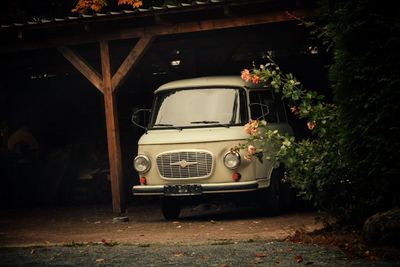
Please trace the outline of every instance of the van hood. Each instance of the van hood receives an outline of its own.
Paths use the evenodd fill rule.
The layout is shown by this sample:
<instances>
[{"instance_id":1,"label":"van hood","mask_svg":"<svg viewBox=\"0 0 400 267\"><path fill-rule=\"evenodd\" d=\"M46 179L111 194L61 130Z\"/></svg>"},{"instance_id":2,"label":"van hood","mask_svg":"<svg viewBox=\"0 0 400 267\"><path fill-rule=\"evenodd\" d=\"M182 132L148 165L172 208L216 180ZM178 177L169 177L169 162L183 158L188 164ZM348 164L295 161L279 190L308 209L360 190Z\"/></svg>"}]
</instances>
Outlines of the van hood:
<instances>
[{"instance_id":1,"label":"van hood","mask_svg":"<svg viewBox=\"0 0 400 267\"><path fill-rule=\"evenodd\" d=\"M243 126L235 126L228 128L224 127L202 128L194 128L178 130L177 129L149 130L147 133L143 134L138 143L140 145L168 144L193 143L197 143L212 142L223 141L242 140L246 139L250 136L244 132Z\"/></svg>"}]
</instances>

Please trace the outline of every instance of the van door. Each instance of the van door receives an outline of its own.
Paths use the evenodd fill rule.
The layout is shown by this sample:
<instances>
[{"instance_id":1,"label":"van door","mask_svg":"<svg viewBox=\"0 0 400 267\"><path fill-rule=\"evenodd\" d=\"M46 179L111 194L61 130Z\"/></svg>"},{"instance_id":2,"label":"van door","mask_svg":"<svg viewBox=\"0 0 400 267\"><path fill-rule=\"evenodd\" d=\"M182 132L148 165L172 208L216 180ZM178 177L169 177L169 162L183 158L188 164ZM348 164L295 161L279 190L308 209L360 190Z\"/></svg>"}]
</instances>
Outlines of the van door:
<instances>
[{"instance_id":1,"label":"van door","mask_svg":"<svg viewBox=\"0 0 400 267\"><path fill-rule=\"evenodd\" d=\"M257 89L249 91L249 97L250 115L252 120L264 120L273 127L275 127L279 130L285 130L280 127L284 126L281 123L286 124L286 115L282 101L275 99L273 92L270 90ZM265 159L265 154L262 159L257 160L256 165L256 179L269 178L271 174L273 167L271 161Z\"/></svg>"}]
</instances>

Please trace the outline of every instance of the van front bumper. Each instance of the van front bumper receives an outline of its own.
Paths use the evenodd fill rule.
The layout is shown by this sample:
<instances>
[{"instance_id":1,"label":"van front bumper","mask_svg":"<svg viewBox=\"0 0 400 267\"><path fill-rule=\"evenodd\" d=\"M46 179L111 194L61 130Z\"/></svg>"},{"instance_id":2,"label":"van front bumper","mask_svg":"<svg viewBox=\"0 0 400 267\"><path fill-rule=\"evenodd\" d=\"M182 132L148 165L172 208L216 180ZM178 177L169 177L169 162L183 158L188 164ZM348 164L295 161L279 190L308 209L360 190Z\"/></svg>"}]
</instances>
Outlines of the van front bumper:
<instances>
[{"instance_id":1,"label":"van front bumper","mask_svg":"<svg viewBox=\"0 0 400 267\"><path fill-rule=\"evenodd\" d=\"M148 195L171 196L186 196L206 194L213 193L231 193L240 192L253 191L258 189L258 181L251 181L247 182L222 183L208 184L185 184L163 185L141 185L133 186L133 195Z\"/></svg>"}]
</instances>

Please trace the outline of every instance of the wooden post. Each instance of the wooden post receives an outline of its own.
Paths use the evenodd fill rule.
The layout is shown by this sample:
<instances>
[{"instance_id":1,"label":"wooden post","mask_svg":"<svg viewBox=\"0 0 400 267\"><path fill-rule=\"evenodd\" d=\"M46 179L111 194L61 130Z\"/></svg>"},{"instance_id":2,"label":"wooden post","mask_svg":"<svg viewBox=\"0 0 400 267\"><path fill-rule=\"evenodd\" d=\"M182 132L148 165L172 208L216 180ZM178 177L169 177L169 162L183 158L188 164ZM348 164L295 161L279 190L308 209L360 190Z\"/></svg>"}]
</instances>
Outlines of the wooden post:
<instances>
[{"instance_id":1,"label":"wooden post","mask_svg":"<svg viewBox=\"0 0 400 267\"><path fill-rule=\"evenodd\" d=\"M117 105L113 89L111 71L110 62L108 41L100 41L100 50L102 71L105 112L107 133L108 149L112 196L113 210L114 212L121 213L125 212L125 204L123 186L123 179L121 157L118 117L117 112Z\"/></svg>"},{"instance_id":2,"label":"wooden post","mask_svg":"<svg viewBox=\"0 0 400 267\"><path fill-rule=\"evenodd\" d=\"M63 56L73 65L103 94L104 99L108 148L109 162L111 181L112 199L113 211L117 213L124 213L126 209L126 204L124 196L123 184L122 161L120 143L118 118L116 96L116 89L121 85L128 74L138 62L145 52L154 38L151 36L143 36L132 49L114 75L111 74L110 57L108 41L104 40L100 41L100 52L102 72L101 78L95 69L88 64L83 58L67 47L59 47L58 49Z\"/></svg>"}]
</instances>

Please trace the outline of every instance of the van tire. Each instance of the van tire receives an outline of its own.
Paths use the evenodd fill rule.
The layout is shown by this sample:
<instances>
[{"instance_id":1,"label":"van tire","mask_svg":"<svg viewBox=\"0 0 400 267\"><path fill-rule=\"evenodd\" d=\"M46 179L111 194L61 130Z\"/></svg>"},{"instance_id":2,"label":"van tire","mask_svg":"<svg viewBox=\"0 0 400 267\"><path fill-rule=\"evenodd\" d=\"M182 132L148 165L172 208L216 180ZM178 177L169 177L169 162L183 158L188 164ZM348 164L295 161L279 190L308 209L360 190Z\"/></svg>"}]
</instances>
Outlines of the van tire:
<instances>
[{"instance_id":1,"label":"van tire","mask_svg":"<svg viewBox=\"0 0 400 267\"><path fill-rule=\"evenodd\" d=\"M161 207L163 215L165 219L170 220L176 219L179 217L181 209L180 206L179 199L175 197L163 197L161 200Z\"/></svg>"},{"instance_id":2,"label":"van tire","mask_svg":"<svg viewBox=\"0 0 400 267\"><path fill-rule=\"evenodd\" d=\"M271 175L269 187L259 190L257 200L261 208L262 212L267 215L274 216L279 215L281 211L280 194L280 187L281 181L283 174L283 170L280 168L274 169Z\"/></svg>"},{"instance_id":3,"label":"van tire","mask_svg":"<svg viewBox=\"0 0 400 267\"><path fill-rule=\"evenodd\" d=\"M279 215L281 211L280 206L280 189L281 173L280 169L274 169L271 175L271 178L270 185L267 189L266 196L267 199L266 204L268 211L269 215Z\"/></svg>"}]
</instances>

